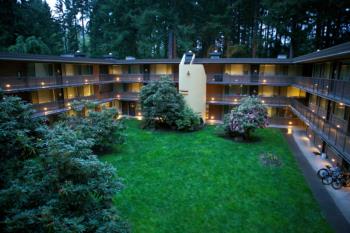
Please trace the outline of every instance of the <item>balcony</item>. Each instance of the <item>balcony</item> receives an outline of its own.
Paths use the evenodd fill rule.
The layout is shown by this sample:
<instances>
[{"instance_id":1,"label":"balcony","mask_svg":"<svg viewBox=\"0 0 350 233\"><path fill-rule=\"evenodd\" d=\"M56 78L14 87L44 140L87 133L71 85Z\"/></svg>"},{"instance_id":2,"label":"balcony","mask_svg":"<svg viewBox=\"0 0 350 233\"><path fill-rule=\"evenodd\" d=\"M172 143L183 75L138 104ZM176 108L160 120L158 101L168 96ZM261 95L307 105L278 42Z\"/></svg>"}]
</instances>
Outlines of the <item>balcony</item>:
<instances>
[{"instance_id":1,"label":"balcony","mask_svg":"<svg viewBox=\"0 0 350 233\"><path fill-rule=\"evenodd\" d=\"M126 83L143 83L153 81L158 81L163 77L167 77L174 82L178 82L178 74L145 74L141 73L139 74L127 74L109 75L111 74L105 75L100 75L100 83L111 83L115 82Z\"/></svg>"},{"instance_id":2,"label":"balcony","mask_svg":"<svg viewBox=\"0 0 350 233\"><path fill-rule=\"evenodd\" d=\"M340 129L333 125L327 122L322 118L301 103L296 100L292 100L291 105L292 111L310 127L314 131L329 145L335 149L344 159L350 162L350 136L341 131Z\"/></svg>"},{"instance_id":3,"label":"balcony","mask_svg":"<svg viewBox=\"0 0 350 233\"><path fill-rule=\"evenodd\" d=\"M98 95L98 99L104 102L106 102L114 100L134 101L138 101L139 99L139 92L105 92L107 93L102 93Z\"/></svg>"},{"instance_id":4,"label":"balcony","mask_svg":"<svg viewBox=\"0 0 350 233\"><path fill-rule=\"evenodd\" d=\"M208 96L207 101L208 104L221 105L237 105L239 104L241 99L246 97L248 96L242 95L211 95L213 96ZM267 96L259 96L259 97L264 105L265 104L269 106L274 106L278 107L289 106L290 102L290 98L281 96L265 97Z\"/></svg>"},{"instance_id":5,"label":"balcony","mask_svg":"<svg viewBox=\"0 0 350 233\"><path fill-rule=\"evenodd\" d=\"M33 108L37 111L34 115L34 117L38 117L41 116L54 114L64 112L70 110L72 101L87 100L95 100L97 96L91 95L93 96L86 96L78 97L70 99L63 100L50 102L37 104L33 104Z\"/></svg>"},{"instance_id":6,"label":"balcony","mask_svg":"<svg viewBox=\"0 0 350 233\"><path fill-rule=\"evenodd\" d=\"M161 77L168 77L174 82L178 82L178 74L169 74L165 75L155 74L151 74L147 75L143 74L123 74L119 75L86 75L64 76L60 76L56 77L52 76L40 77L27 77L29 76L18 77L14 76L0 77L0 86L5 92L26 91L48 88L66 87L90 84L119 83L140 83L153 81L157 81L161 79Z\"/></svg>"},{"instance_id":7,"label":"balcony","mask_svg":"<svg viewBox=\"0 0 350 233\"><path fill-rule=\"evenodd\" d=\"M10 77L9 76L5 77L0 77L0 86L5 92L9 92L23 90L31 90L48 88L53 87L61 87L78 85L99 83L99 77L92 75L79 75L77 76L62 76L53 77L55 76L35 77L28 76L18 77L14 76Z\"/></svg>"},{"instance_id":8,"label":"balcony","mask_svg":"<svg viewBox=\"0 0 350 233\"><path fill-rule=\"evenodd\" d=\"M313 94L316 94L322 97L337 101L350 105L350 82L341 80L334 80L318 78L308 77L295 77L294 81L293 86L304 90Z\"/></svg>"},{"instance_id":9,"label":"balcony","mask_svg":"<svg viewBox=\"0 0 350 233\"><path fill-rule=\"evenodd\" d=\"M293 77L282 75L270 75L272 76L264 75L260 75L256 76L250 75L232 75L219 73L217 74L210 73L212 74L207 74L207 83L212 84L224 84L251 85L263 85L284 86L291 85L293 81Z\"/></svg>"}]
</instances>

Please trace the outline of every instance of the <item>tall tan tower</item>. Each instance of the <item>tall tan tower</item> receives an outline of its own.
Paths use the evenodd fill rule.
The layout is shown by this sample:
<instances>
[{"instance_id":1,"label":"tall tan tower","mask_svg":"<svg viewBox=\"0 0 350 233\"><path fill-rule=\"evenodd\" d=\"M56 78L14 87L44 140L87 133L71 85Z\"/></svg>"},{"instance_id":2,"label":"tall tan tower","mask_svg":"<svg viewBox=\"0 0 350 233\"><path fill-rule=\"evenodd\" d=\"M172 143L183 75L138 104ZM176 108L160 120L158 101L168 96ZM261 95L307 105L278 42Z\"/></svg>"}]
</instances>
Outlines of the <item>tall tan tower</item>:
<instances>
[{"instance_id":1,"label":"tall tan tower","mask_svg":"<svg viewBox=\"0 0 350 233\"><path fill-rule=\"evenodd\" d=\"M192 64L196 55L190 52L183 55L182 59L179 66L179 92L183 95L186 102L193 110L201 116L204 121L206 117L206 81L207 79L204 67L202 64Z\"/></svg>"}]
</instances>

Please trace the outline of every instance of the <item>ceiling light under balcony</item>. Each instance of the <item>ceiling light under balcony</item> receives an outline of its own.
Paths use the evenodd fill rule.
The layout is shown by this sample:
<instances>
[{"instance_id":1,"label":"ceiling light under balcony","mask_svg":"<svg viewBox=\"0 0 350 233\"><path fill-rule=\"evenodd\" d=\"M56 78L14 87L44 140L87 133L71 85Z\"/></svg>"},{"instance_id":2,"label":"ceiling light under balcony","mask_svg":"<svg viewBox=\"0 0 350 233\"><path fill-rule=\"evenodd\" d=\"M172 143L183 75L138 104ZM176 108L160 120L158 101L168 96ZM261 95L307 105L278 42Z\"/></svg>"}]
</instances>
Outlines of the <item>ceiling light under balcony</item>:
<instances>
[{"instance_id":1,"label":"ceiling light under balcony","mask_svg":"<svg viewBox=\"0 0 350 233\"><path fill-rule=\"evenodd\" d=\"M12 86L10 84L6 84L6 88L10 88Z\"/></svg>"},{"instance_id":2,"label":"ceiling light under balcony","mask_svg":"<svg viewBox=\"0 0 350 233\"><path fill-rule=\"evenodd\" d=\"M120 81L120 78L118 77L117 76L116 81Z\"/></svg>"},{"instance_id":3,"label":"ceiling light under balcony","mask_svg":"<svg viewBox=\"0 0 350 233\"><path fill-rule=\"evenodd\" d=\"M45 84L45 82L41 82L41 85L44 86Z\"/></svg>"},{"instance_id":4,"label":"ceiling light under balcony","mask_svg":"<svg viewBox=\"0 0 350 233\"><path fill-rule=\"evenodd\" d=\"M44 107L43 110L46 111L47 111L47 107Z\"/></svg>"},{"instance_id":5,"label":"ceiling light under balcony","mask_svg":"<svg viewBox=\"0 0 350 233\"><path fill-rule=\"evenodd\" d=\"M291 121L289 121L288 124L291 125L294 123Z\"/></svg>"},{"instance_id":6,"label":"ceiling light under balcony","mask_svg":"<svg viewBox=\"0 0 350 233\"><path fill-rule=\"evenodd\" d=\"M211 100L214 101L215 99L216 98L212 97Z\"/></svg>"}]
</instances>

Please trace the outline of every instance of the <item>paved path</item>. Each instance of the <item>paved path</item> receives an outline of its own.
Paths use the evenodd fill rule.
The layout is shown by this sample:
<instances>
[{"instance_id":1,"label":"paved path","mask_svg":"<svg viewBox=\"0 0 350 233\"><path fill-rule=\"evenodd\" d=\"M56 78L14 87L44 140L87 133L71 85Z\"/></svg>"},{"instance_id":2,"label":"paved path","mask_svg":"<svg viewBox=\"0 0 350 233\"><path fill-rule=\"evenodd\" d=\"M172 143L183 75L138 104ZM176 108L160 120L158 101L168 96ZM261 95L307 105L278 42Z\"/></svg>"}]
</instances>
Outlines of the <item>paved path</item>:
<instances>
[{"instance_id":1,"label":"paved path","mask_svg":"<svg viewBox=\"0 0 350 233\"><path fill-rule=\"evenodd\" d=\"M308 161L307 157L311 157L311 154L307 154L304 147L297 144L301 144L300 143L297 132L296 132L294 136L291 134L285 134L285 136L295 157L297 162L303 173L304 177L308 184L315 198L319 204L321 208L323 214L333 229L338 233L350 233L350 222L348 222L343 213L339 207L335 202L332 196L327 188L332 188L322 184L316 174L316 171L314 167L312 167L310 161ZM342 209L346 210L346 209L350 210L350 205L345 205L347 206L342 206ZM350 195L350 192L344 191L340 191ZM311 150L311 146L309 149ZM350 201L350 197L348 200Z\"/></svg>"}]
</instances>

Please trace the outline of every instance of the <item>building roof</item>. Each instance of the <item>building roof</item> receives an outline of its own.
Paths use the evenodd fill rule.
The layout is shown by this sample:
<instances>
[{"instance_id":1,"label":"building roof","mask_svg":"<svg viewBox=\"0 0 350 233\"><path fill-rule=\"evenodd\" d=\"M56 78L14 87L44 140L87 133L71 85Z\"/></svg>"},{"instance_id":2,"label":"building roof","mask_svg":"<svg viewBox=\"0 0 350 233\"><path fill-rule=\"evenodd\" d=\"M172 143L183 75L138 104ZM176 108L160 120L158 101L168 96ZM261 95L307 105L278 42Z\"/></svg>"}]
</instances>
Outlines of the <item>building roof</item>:
<instances>
[{"instance_id":1,"label":"building roof","mask_svg":"<svg viewBox=\"0 0 350 233\"><path fill-rule=\"evenodd\" d=\"M194 61L195 64L288 64L303 63L323 61L329 59L335 59L347 57L350 57L350 42L342 44L308 54L290 59L266 58L221 58L217 59L205 58L196 58ZM3 53L0 53L0 61L17 61L40 62L50 62L69 63L92 64L120 65L127 64L179 64L181 59L134 59L126 60L128 59L96 58L67 56L40 55L34 54Z\"/></svg>"},{"instance_id":2,"label":"building roof","mask_svg":"<svg viewBox=\"0 0 350 233\"><path fill-rule=\"evenodd\" d=\"M314 62L321 61L329 59L335 59L347 57L350 57L350 42L346 42L326 49L321 50L311 53L297 57L293 58L293 63L301 63Z\"/></svg>"}]
</instances>

